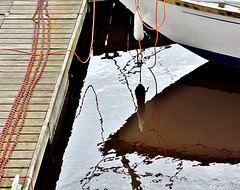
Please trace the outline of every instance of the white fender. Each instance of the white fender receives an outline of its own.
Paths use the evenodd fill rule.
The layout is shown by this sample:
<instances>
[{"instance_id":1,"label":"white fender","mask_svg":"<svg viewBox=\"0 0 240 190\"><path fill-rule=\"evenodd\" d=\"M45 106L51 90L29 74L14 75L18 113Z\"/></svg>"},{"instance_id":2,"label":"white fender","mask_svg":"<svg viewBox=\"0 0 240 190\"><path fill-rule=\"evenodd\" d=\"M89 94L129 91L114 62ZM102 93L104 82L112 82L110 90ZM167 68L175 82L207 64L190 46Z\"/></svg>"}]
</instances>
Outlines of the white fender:
<instances>
[{"instance_id":1,"label":"white fender","mask_svg":"<svg viewBox=\"0 0 240 190\"><path fill-rule=\"evenodd\" d=\"M19 183L20 176L17 174L14 179L13 183L12 184L11 190L21 190L22 185L20 184Z\"/></svg>"},{"instance_id":2,"label":"white fender","mask_svg":"<svg viewBox=\"0 0 240 190\"><path fill-rule=\"evenodd\" d=\"M142 22L137 12L136 12L134 16L134 37L137 41L141 41L144 37L143 23Z\"/></svg>"}]
</instances>

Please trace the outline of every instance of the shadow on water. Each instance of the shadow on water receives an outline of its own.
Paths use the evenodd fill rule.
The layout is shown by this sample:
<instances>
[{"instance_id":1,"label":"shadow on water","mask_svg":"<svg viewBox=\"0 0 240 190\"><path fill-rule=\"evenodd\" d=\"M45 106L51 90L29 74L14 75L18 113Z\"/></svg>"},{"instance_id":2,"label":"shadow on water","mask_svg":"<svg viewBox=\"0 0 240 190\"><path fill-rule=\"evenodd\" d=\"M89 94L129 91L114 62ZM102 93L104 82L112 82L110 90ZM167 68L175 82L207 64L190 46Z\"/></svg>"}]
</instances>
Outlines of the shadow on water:
<instances>
[{"instance_id":1,"label":"shadow on water","mask_svg":"<svg viewBox=\"0 0 240 190\"><path fill-rule=\"evenodd\" d=\"M215 63L209 62L187 75L168 87L145 104L144 108L145 110L143 118L144 126L141 133L139 129L139 114L135 112L115 134L109 136L108 140L104 142L101 148L103 155L107 155L115 149L117 156L122 156L124 161L124 155L136 152L140 155L146 155L151 158L161 155L178 159L195 160L200 162L204 165L214 162L235 164L240 162L240 141L239 143L240 125L239 115L240 107L240 70ZM125 160L125 167L127 167L127 161Z\"/></svg>"}]
</instances>

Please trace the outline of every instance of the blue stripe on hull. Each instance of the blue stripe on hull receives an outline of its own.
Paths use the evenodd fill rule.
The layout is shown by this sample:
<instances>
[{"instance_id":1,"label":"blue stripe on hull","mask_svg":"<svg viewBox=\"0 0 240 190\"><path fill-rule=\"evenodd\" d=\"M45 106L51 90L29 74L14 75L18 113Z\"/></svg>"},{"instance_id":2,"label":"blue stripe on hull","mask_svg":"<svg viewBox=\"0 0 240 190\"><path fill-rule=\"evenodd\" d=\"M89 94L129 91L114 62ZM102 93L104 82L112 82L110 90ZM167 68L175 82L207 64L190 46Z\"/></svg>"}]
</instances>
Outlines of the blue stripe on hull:
<instances>
[{"instance_id":1,"label":"blue stripe on hull","mask_svg":"<svg viewBox=\"0 0 240 190\"><path fill-rule=\"evenodd\" d=\"M181 45L187 49L200 56L210 61L213 61L229 65L234 66L240 67L240 58L238 58L230 56L217 53L205 50L200 49L185 45L181 44L179 45Z\"/></svg>"}]
</instances>

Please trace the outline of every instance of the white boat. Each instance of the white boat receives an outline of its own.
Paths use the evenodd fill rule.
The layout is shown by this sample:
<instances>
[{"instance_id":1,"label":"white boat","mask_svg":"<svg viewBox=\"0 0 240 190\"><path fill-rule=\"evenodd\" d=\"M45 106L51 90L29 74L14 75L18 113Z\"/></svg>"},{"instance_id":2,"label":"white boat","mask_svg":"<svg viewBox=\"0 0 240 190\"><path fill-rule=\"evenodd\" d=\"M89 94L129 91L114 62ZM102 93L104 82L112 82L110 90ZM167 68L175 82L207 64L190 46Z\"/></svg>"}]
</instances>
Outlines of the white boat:
<instances>
[{"instance_id":1,"label":"white boat","mask_svg":"<svg viewBox=\"0 0 240 190\"><path fill-rule=\"evenodd\" d=\"M165 7L165 19L163 25L158 30L159 32L175 42L181 45L195 53L209 60L240 66L240 0L227 0L223 1L215 0L166 0L164 4L163 0L162 0L158 0L157 7L157 25L160 25L164 17L164 5ZM137 3L142 20L153 28L156 28L155 18L156 0L138 0ZM135 0L120 0L124 5L134 13L136 13L136 5Z\"/></svg>"}]
</instances>

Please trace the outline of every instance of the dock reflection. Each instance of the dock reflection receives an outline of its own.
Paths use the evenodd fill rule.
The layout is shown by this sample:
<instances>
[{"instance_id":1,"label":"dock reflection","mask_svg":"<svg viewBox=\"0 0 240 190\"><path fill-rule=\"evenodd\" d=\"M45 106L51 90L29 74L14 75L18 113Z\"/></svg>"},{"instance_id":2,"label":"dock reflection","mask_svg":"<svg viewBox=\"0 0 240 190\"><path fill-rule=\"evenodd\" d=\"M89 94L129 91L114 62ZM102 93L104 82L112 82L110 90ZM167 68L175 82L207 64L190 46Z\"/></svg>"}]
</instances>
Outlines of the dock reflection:
<instances>
[{"instance_id":1,"label":"dock reflection","mask_svg":"<svg viewBox=\"0 0 240 190\"><path fill-rule=\"evenodd\" d=\"M146 155L153 158L159 155L180 159L195 160L204 164L208 164L213 162L226 163L240 163L240 144L239 140L240 132L240 122L239 118L240 108L240 69L229 67L215 63L209 62L182 78L177 82L173 84L145 104L144 121L144 126L141 133L139 129L139 121L137 113L134 113L126 122L115 134L111 135L101 148L103 155L107 155L110 150L115 149L117 156L124 155L135 152L139 154Z\"/></svg>"}]
</instances>

